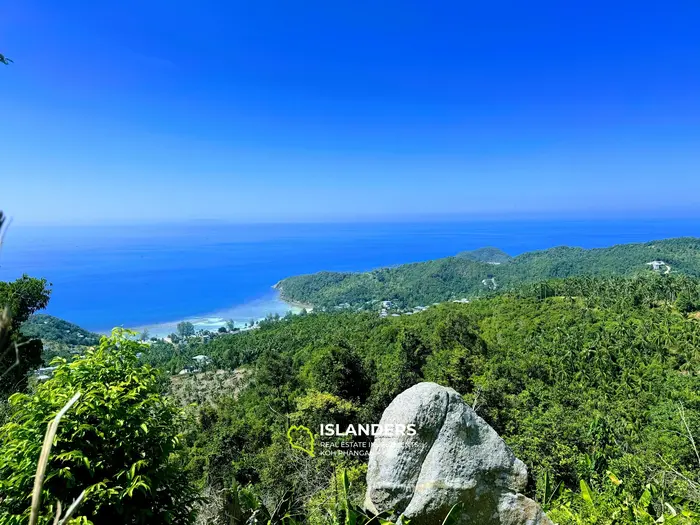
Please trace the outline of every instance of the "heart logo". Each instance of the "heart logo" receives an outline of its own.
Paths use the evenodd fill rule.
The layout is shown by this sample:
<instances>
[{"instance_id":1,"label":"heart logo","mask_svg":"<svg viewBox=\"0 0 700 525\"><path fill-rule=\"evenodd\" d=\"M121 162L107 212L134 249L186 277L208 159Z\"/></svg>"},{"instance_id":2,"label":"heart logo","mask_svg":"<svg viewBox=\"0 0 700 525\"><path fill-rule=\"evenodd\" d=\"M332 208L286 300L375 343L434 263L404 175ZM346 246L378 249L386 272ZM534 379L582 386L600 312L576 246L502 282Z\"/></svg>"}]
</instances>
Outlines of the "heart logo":
<instances>
[{"instance_id":1,"label":"heart logo","mask_svg":"<svg viewBox=\"0 0 700 525\"><path fill-rule=\"evenodd\" d=\"M287 437L292 448L305 452L311 457L315 457L314 448L315 439L311 431L306 426L300 425L294 425L289 428L287 432Z\"/></svg>"}]
</instances>

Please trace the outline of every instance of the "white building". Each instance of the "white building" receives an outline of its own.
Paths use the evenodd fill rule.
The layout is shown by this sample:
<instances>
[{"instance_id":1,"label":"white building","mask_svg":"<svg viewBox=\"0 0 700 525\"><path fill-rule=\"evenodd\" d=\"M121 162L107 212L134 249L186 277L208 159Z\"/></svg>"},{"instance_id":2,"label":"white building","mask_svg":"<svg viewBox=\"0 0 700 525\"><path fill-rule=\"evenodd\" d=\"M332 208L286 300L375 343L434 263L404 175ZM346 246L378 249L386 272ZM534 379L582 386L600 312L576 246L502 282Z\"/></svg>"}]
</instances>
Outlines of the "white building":
<instances>
[{"instance_id":1,"label":"white building","mask_svg":"<svg viewBox=\"0 0 700 525\"><path fill-rule=\"evenodd\" d=\"M205 355L197 355L192 358L197 364L201 366L206 365L211 363L211 358Z\"/></svg>"},{"instance_id":2,"label":"white building","mask_svg":"<svg viewBox=\"0 0 700 525\"><path fill-rule=\"evenodd\" d=\"M667 266L667 264L663 261L656 260L648 263L646 264L651 266L653 271L660 271L661 267L663 266Z\"/></svg>"}]
</instances>

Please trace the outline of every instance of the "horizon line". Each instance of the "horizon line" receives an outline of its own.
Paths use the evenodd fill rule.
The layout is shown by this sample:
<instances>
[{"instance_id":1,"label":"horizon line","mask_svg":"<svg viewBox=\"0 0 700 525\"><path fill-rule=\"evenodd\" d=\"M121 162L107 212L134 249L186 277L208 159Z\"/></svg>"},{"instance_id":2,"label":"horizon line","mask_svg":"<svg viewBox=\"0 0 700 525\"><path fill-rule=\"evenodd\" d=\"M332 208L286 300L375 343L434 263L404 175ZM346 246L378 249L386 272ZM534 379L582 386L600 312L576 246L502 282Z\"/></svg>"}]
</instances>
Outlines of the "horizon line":
<instances>
[{"instance_id":1,"label":"horizon line","mask_svg":"<svg viewBox=\"0 0 700 525\"><path fill-rule=\"evenodd\" d=\"M677 210L673 213L669 210L656 210L615 211L586 213L536 212L492 213L467 214L463 213L391 215L369 215L350 217L287 218L289 219L273 218L268 220L257 218L246 219L240 218L187 218L183 219L171 218L130 220L126 218L97 220L75 221L20 221L9 215L13 228L36 227L58 228L67 227L81 227L88 228L111 227L209 225L216 226L229 225L233 226L315 225L388 224L412 224L440 222L444 223L504 221L523 220L536 222L556 220L569 222L597 222L613 220L647 221L666 220L700 220L700 213L697 209Z\"/></svg>"}]
</instances>

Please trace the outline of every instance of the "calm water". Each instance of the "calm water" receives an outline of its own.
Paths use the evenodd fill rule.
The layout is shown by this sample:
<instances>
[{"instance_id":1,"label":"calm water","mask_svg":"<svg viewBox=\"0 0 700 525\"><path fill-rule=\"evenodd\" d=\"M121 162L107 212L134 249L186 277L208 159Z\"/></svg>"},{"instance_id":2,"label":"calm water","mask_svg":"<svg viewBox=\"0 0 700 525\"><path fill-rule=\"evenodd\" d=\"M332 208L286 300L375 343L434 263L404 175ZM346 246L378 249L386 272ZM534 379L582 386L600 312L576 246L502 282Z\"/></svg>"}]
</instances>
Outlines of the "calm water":
<instances>
[{"instance_id":1,"label":"calm water","mask_svg":"<svg viewBox=\"0 0 700 525\"><path fill-rule=\"evenodd\" d=\"M240 323L272 313L284 313L290 308L278 300L271 286L284 277L323 270L357 271L447 256L485 246L497 246L512 255L564 244L589 248L679 236L700 236L700 220L588 221L509 221L430 223L242 225L200 224L179 226L38 228L13 226L8 234L0 261L0 280L14 279L23 273L46 278L54 285L48 312L94 331L108 331L112 326L143 327L157 325L154 332L167 332L180 319L195 319L201 326L230 318Z\"/></svg>"}]
</instances>

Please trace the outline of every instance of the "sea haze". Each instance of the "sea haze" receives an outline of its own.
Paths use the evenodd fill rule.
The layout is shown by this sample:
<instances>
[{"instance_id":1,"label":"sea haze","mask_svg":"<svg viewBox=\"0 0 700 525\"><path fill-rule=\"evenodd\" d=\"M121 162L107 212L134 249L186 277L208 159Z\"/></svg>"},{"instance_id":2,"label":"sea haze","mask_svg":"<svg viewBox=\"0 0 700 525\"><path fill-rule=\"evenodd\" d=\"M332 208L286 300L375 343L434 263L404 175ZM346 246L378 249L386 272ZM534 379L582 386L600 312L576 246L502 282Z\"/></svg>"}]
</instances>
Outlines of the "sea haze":
<instances>
[{"instance_id":1,"label":"sea haze","mask_svg":"<svg viewBox=\"0 0 700 525\"><path fill-rule=\"evenodd\" d=\"M284 277L323 270L362 271L378 267L438 258L485 246L497 246L512 255L560 245L580 246L587 248L681 236L700 236L700 220L651 220L546 221L542 220L399 223L313 224L195 224L183 225L48 227L13 226L7 236L0 260L0 280L15 279L24 273L45 278L54 285L48 312L94 331L105 332L116 326L135 328L150 326L153 334L171 332L177 320L192 319L200 326L218 326L225 319L233 319L239 324L273 313L283 314L291 308L279 300L272 286Z\"/></svg>"}]
</instances>

